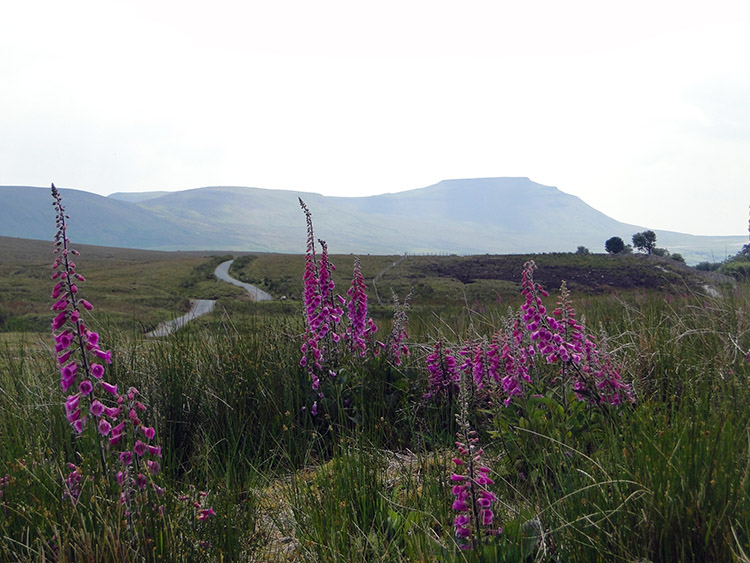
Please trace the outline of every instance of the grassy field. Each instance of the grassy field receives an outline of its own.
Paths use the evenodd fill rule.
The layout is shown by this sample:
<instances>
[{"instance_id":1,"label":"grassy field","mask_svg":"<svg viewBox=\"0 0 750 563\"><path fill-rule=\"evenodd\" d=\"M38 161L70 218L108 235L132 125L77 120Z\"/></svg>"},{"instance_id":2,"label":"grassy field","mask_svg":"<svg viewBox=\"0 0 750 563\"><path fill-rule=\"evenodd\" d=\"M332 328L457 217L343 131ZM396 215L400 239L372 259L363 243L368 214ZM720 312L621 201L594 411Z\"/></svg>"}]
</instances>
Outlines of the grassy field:
<instances>
[{"instance_id":1,"label":"grassy field","mask_svg":"<svg viewBox=\"0 0 750 563\"><path fill-rule=\"evenodd\" d=\"M197 252L161 252L82 245L77 247L81 253L78 264L86 279L87 293L108 320L121 326L145 332L162 321L189 310L189 299L207 298L212 299L228 296L242 298L245 294L238 288L216 280L213 276L213 270L223 258L232 258L221 253ZM52 246L49 242L0 237L0 332L34 332L47 330L50 319L50 306Z\"/></svg>"},{"instance_id":2,"label":"grassy field","mask_svg":"<svg viewBox=\"0 0 750 563\"><path fill-rule=\"evenodd\" d=\"M702 277L674 262L642 257L538 255L535 279L553 294L543 300L551 314L561 279L568 280L577 314L630 386L635 400L618 406L580 401L568 381L573 364L533 362L526 392L509 400L498 383L479 388L459 351L486 347L506 333L522 302L521 275L526 256L361 256L378 338L388 345L392 327L391 290L402 299L410 291L408 354L399 365L371 340L364 355L341 346L326 365L337 372L314 391L299 358L305 332L301 299L304 256L262 254L239 257L231 273L272 293L274 303L253 303L237 289L211 278L224 253L163 253L80 246L81 294L96 306L85 319L113 355L104 377L124 390L135 386L162 451L161 470L125 504L111 474L119 468L91 425L79 436L67 422L50 327L50 244L0 238L0 518L0 560L15 561L696 561L750 561L750 410L750 286L717 277ZM456 537L456 476L468 470L452 460L462 456L454 441L467 428L475 429L492 494L493 525L476 524L471 542ZM185 310L188 298L218 298L217 310L166 339L145 339L142 334L156 323ZM438 342L457 356L458 380L435 392L428 364ZM336 291L344 295L351 279L352 256L334 255Z\"/></svg>"}]
</instances>

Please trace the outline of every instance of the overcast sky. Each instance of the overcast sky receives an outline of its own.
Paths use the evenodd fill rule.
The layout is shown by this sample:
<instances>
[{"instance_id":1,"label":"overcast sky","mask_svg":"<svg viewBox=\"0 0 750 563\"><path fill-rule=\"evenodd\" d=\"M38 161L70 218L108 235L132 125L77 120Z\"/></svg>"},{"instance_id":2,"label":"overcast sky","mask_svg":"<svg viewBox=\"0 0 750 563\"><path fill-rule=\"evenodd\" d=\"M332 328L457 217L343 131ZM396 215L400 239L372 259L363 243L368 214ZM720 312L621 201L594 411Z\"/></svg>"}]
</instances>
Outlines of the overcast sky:
<instances>
[{"instance_id":1,"label":"overcast sky","mask_svg":"<svg viewBox=\"0 0 750 563\"><path fill-rule=\"evenodd\" d=\"M652 228L703 234L745 234L750 200L750 1L574 1L344 0L238 1L106 0L6 2L0 10L0 185L56 185L107 194L117 191L174 190L221 184L298 190L345 196L368 195L419 188L450 178L525 176L579 197L615 219Z\"/></svg>"}]
</instances>

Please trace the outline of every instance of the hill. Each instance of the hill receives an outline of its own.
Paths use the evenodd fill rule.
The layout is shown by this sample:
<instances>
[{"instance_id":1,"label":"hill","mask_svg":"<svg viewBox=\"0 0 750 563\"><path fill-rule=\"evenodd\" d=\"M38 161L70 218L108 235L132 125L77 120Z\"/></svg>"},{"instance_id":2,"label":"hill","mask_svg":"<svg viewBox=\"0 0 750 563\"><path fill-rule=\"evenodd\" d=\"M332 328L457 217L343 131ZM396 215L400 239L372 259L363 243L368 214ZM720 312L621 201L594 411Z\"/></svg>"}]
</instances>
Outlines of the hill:
<instances>
[{"instance_id":1,"label":"hill","mask_svg":"<svg viewBox=\"0 0 750 563\"><path fill-rule=\"evenodd\" d=\"M209 187L172 192L118 193L106 198L79 190L60 190L74 222L77 239L84 243L161 250L199 250L218 249L269 252L303 252L305 239L304 220L296 199L301 197L313 212L317 237L335 242L334 252L366 254L499 254L573 251L581 244L595 252L603 249L604 241L614 235L626 240L645 227L621 223L592 208L578 198L524 178L487 178L483 179L447 180L425 188L368 197L330 197L304 192L235 187ZM54 222L47 188L0 187L0 236L49 239L54 233ZM706 237L656 230L658 245L682 254L690 262L717 260L740 249L747 237Z\"/></svg>"}]
</instances>

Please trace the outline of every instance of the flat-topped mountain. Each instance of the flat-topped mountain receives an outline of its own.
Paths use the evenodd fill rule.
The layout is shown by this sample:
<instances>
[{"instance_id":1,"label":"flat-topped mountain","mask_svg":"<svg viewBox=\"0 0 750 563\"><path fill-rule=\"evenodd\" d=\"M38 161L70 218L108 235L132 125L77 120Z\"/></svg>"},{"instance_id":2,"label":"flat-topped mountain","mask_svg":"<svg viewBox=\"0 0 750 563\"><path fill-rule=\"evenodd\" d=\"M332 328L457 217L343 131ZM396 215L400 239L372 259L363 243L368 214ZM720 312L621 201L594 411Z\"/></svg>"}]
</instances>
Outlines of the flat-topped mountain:
<instances>
[{"instance_id":1,"label":"flat-topped mountain","mask_svg":"<svg viewBox=\"0 0 750 563\"><path fill-rule=\"evenodd\" d=\"M388 254L419 253L492 254L573 251L581 244L596 252L603 252L604 240L617 235L628 243L633 233L649 228L621 223L587 205L581 199L524 178L487 178L443 181L425 188L367 197L330 197L304 192L238 187L208 187L172 192L116 193L106 197L83 191L67 189L60 190L71 219L70 233L79 243L161 250L193 250L216 249L302 253L305 241L305 221L297 200L301 197L312 211L317 237L330 241L332 253ZM0 235L36 239L52 239L55 228L49 188L6 186L0 188ZM683 254L688 261L718 260L739 250L747 237L698 236L657 230L657 245Z\"/></svg>"}]
</instances>

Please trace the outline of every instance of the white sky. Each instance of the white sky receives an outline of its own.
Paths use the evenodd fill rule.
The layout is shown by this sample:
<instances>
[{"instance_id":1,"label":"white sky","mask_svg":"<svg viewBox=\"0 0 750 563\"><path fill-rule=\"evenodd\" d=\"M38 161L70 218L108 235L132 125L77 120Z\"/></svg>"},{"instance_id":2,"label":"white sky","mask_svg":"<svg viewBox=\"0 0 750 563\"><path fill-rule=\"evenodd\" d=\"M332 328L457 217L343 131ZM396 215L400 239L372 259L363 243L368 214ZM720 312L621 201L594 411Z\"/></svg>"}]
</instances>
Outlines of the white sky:
<instances>
[{"instance_id":1,"label":"white sky","mask_svg":"<svg viewBox=\"0 0 750 563\"><path fill-rule=\"evenodd\" d=\"M369 195L424 187L442 179L495 176L524 176L574 195L618 220L645 226L702 234L745 234L750 198L750 1L588 1L386 0L194 1L130 0L32 1L5 2L0 10L0 185L66 186L106 194L116 191L175 190L211 185L234 185L312 191L329 195Z\"/></svg>"}]
</instances>

